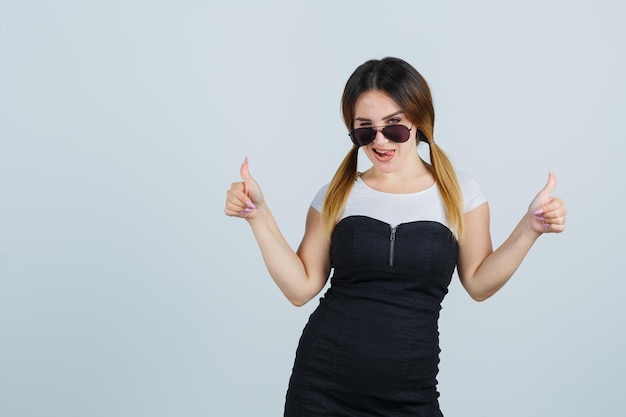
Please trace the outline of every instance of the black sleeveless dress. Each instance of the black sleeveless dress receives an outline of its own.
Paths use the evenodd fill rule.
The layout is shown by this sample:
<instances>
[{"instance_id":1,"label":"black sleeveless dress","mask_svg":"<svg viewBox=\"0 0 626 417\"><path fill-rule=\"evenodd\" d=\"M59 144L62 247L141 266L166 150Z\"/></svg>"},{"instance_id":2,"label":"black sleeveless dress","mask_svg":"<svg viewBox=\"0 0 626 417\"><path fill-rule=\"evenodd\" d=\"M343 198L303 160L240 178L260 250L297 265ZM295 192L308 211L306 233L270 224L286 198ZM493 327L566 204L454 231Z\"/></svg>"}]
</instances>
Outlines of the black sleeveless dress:
<instances>
[{"instance_id":1,"label":"black sleeveless dress","mask_svg":"<svg viewBox=\"0 0 626 417\"><path fill-rule=\"evenodd\" d=\"M438 319L441 306L457 262L458 244L450 229L436 221L416 221L392 227L384 222L365 216L350 216L340 221L334 230L331 241L331 264L334 269L330 287L309 319L300 340L286 398L285 417L328 416L399 416L417 416L440 417L436 377L439 363Z\"/></svg>"}]
</instances>

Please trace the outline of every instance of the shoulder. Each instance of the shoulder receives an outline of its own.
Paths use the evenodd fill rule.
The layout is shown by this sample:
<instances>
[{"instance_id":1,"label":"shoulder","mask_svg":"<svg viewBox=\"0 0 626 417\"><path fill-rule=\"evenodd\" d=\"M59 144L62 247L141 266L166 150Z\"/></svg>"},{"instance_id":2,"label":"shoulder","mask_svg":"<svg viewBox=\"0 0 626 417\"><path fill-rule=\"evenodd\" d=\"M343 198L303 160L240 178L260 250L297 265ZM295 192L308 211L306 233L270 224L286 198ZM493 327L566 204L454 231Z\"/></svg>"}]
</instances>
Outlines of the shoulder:
<instances>
[{"instance_id":1,"label":"shoulder","mask_svg":"<svg viewBox=\"0 0 626 417\"><path fill-rule=\"evenodd\" d=\"M479 206L487 201L487 199L480 186L480 185L476 179L467 173L460 171L456 171L457 178L462 192L464 205L464 212L468 212Z\"/></svg>"},{"instance_id":2,"label":"shoulder","mask_svg":"<svg viewBox=\"0 0 626 417\"><path fill-rule=\"evenodd\" d=\"M311 207L312 207L321 213L322 209L324 200L329 188L330 184L331 183L327 183L320 188L315 195L311 203ZM350 192L350 195L352 195L356 192L362 194L370 194L374 191L368 187L362 180L359 173L356 179Z\"/></svg>"},{"instance_id":3,"label":"shoulder","mask_svg":"<svg viewBox=\"0 0 626 417\"><path fill-rule=\"evenodd\" d=\"M470 189L475 187L479 187L478 181L471 175L463 171L455 171L457 178L462 189L466 189L464 188Z\"/></svg>"},{"instance_id":4,"label":"shoulder","mask_svg":"<svg viewBox=\"0 0 626 417\"><path fill-rule=\"evenodd\" d=\"M322 210L324 199L328 190L330 183L327 183L321 187L315 195L311 203L311 207L312 207L319 212L322 212Z\"/></svg>"}]
</instances>

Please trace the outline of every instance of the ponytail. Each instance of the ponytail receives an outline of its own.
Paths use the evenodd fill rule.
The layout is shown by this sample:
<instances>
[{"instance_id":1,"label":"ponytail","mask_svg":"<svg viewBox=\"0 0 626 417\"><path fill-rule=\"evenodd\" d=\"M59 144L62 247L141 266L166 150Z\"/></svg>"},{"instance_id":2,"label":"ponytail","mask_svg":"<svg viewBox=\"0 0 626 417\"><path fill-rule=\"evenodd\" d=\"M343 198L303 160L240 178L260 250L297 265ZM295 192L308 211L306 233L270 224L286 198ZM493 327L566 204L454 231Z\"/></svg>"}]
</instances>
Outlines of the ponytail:
<instances>
[{"instance_id":1,"label":"ponytail","mask_svg":"<svg viewBox=\"0 0 626 417\"><path fill-rule=\"evenodd\" d=\"M327 235L329 239L343 211L352 187L357 178L358 151L358 147L354 146L346 156L337 170L330 184L324 200L322 212L322 218Z\"/></svg>"},{"instance_id":2,"label":"ponytail","mask_svg":"<svg viewBox=\"0 0 626 417\"><path fill-rule=\"evenodd\" d=\"M455 171L451 162L444 152L433 140L428 141L430 150L430 157L435 179L446 210L448 223L450 228L458 238L462 238L464 227L464 215L462 194Z\"/></svg>"}]
</instances>

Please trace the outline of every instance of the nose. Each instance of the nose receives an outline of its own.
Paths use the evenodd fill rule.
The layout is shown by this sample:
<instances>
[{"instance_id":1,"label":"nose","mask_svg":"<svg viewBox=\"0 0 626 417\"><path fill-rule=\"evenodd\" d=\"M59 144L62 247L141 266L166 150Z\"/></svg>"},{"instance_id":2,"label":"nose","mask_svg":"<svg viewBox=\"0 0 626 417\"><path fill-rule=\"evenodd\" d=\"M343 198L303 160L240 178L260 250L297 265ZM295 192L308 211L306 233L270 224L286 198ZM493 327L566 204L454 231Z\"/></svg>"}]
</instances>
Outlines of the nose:
<instances>
[{"instance_id":1,"label":"nose","mask_svg":"<svg viewBox=\"0 0 626 417\"><path fill-rule=\"evenodd\" d=\"M380 144L384 144L388 142L388 139L384 136L382 132L382 128L378 128L377 130L376 128L376 135L373 141L375 143Z\"/></svg>"}]
</instances>

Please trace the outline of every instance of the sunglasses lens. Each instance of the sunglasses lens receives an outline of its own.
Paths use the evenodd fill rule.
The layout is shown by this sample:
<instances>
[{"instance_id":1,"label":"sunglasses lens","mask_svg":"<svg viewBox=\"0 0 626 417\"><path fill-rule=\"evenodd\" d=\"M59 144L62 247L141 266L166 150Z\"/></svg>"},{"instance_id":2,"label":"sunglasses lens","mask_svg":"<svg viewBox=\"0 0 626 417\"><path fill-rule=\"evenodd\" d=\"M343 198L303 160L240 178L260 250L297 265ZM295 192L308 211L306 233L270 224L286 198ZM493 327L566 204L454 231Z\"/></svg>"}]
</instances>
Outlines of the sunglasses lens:
<instances>
[{"instance_id":1,"label":"sunglasses lens","mask_svg":"<svg viewBox=\"0 0 626 417\"><path fill-rule=\"evenodd\" d=\"M409 139L410 135L410 129L403 125L391 125L383 128L382 131L383 135L390 140L399 143L405 142Z\"/></svg>"},{"instance_id":2,"label":"sunglasses lens","mask_svg":"<svg viewBox=\"0 0 626 417\"><path fill-rule=\"evenodd\" d=\"M357 128L352 131L350 135L354 143L359 146L364 146L368 144L373 141L376 135L376 130L372 128Z\"/></svg>"}]
</instances>

